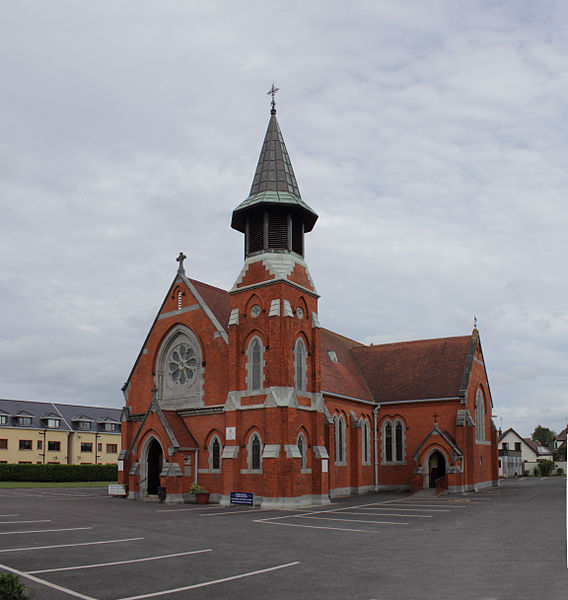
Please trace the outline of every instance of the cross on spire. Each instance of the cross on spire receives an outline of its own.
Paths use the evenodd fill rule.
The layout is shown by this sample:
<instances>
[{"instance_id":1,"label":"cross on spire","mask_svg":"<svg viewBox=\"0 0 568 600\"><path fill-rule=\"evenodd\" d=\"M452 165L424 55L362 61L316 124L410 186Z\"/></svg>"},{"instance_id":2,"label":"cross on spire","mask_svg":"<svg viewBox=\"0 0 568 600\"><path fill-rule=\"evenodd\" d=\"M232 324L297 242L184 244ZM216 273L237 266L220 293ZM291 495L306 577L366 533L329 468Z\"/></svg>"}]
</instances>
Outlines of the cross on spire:
<instances>
[{"instance_id":1,"label":"cross on spire","mask_svg":"<svg viewBox=\"0 0 568 600\"><path fill-rule=\"evenodd\" d=\"M475 330L477 328L477 324L478 320L476 315L474 315L474 326Z\"/></svg>"},{"instance_id":2,"label":"cross on spire","mask_svg":"<svg viewBox=\"0 0 568 600\"><path fill-rule=\"evenodd\" d=\"M274 80L271 87L271 88L267 93L267 95L271 95L272 96L271 105L271 114L275 114L276 113L275 104L275 95L279 90L279 88L276 88L275 85Z\"/></svg>"},{"instance_id":3,"label":"cross on spire","mask_svg":"<svg viewBox=\"0 0 568 600\"><path fill-rule=\"evenodd\" d=\"M437 424L437 421L438 415L435 411L433 415L434 419L434 424L438 425Z\"/></svg>"},{"instance_id":4,"label":"cross on spire","mask_svg":"<svg viewBox=\"0 0 568 600\"><path fill-rule=\"evenodd\" d=\"M178 269L178 273L185 273L183 262L188 257L182 252L180 252L180 253L176 259L176 260L179 264Z\"/></svg>"}]
</instances>

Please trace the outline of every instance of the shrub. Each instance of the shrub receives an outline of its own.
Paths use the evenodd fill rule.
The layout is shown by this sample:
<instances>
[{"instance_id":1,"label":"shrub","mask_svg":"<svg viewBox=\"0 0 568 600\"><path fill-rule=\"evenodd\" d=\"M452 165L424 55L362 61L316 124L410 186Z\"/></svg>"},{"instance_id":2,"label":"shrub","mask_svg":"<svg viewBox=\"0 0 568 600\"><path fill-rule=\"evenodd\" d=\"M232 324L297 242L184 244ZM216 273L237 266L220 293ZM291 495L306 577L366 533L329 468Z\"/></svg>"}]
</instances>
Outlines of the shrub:
<instances>
[{"instance_id":1,"label":"shrub","mask_svg":"<svg viewBox=\"0 0 568 600\"><path fill-rule=\"evenodd\" d=\"M106 465L76 465L54 464L0 464L0 481L21 481L44 482L112 481L116 481L118 477L118 472L117 465L112 464Z\"/></svg>"},{"instance_id":2,"label":"shrub","mask_svg":"<svg viewBox=\"0 0 568 600\"><path fill-rule=\"evenodd\" d=\"M552 472L555 466L553 461L549 460L542 460L538 462L538 467L542 476L549 476Z\"/></svg>"},{"instance_id":3,"label":"shrub","mask_svg":"<svg viewBox=\"0 0 568 600\"><path fill-rule=\"evenodd\" d=\"M27 600L31 597L26 593L26 586L22 583L17 575L8 573L0 573L0 600Z\"/></svg>"},{"instance_id":4,"label":"shrub","mask_svg":"<svg viewBox=\"0 0 568 600\"><path fill-rule=\"evenodd\" d=\"M556 471L557 475L558 475L562 476L564 473L564 469L562 467L558 467Z\"/></svg>"},{"instance_id":5,"label":"shrub","mask_svg":"<svg viewBox=\"0 0 568 600\"><path fill-rule=\"evenodd\" d=\"M196 483L193 483L190 488L189 493L192 494L199 494L203 493L204 494L209 493L207 489Z\"/></svg>"},{"instance_id":6,"label":"shrub","mask_svg":"<svg viewBox=\"0 0 568 600\"><path fill-rule=\"evenodd\" d=\"M533 470L533 476L538 477L540 473L539 469L540 468L535 466Z\"/></svg>"}]
</instances>

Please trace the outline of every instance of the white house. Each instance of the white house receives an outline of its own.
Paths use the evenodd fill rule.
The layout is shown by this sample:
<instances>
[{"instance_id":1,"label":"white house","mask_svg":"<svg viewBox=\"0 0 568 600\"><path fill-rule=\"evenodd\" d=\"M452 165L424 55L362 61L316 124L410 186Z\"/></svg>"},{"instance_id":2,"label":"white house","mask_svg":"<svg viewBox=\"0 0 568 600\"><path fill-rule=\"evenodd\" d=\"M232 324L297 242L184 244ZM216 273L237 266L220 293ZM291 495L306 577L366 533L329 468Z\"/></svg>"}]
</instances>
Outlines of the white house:
<instances>
[{"instance_id":1,"label":"white house","mask_svg":"<svg viewBox=\"0 0 568 600\"><path fill-rule=\"evenodd\" d=\"M514 475L521 475L524 473L529 473L536 467L539 460L553 460L553 451L527 438L522 438L514 429L510 428L501 434L498 440L498 446L500 466L499 475L508 477ZM518 472L513 469L521 467L523 468Z\"/></svg>"}]
</instances>

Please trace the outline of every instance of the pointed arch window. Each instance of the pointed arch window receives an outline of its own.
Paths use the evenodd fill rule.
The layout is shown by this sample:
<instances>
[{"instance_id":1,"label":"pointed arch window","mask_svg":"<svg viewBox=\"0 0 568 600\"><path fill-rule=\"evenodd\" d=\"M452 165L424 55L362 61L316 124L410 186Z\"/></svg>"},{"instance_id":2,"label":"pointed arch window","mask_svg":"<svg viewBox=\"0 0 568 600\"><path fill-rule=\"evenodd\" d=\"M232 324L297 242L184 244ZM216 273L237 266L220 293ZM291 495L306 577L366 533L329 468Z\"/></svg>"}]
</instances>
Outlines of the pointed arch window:
<instances>
[{"instance_id":1,"label":"pointed arch window","mask_svg":"<svg viewBox=\"0 0 568 600\"><path fill-rule=\"evenodd\" d=\"M479 387L476 393L475 408L476 438L476 441L485 441L485 405L483 391Z\"/></svg>"},{"instance_id":2,"label":"pointed arch window","mask_svg":"<svg viewBox=\"0 0 568 600\"><path fill-rule=\"evenodd\" d=\"M209 470L213 472L221 472L221 449L222 451L221 443L217 435L214 435L211 440L209 444Z\"/></svg>"},{"instance_id":3,"label":"pointed arch window","mask_svg":"<svg viewBox=\"0 0 568 600\"><path fill-rule=\"evenodd\" d=\"M382 464L405 464L405 427L402 421L399 419L392 421L388 419L383 423L382 430Z\"/></svg>"},{"instance_id":4,"label":"pointed arch window","mask_svg":"<svg viewBox=\"0 0 568 600\"><path fill-rule=\"evenodd\" d=\"M295 357L295 389L299 392L305 392L307 388L307 377L306 373L307 369L306 360L306 349L305 344L302 338L299 338L296 343L294 351Z\"/></svg>"},{"instance_id":5,"label":"pointed arch window","mask_svg":"<svg viewBox=\"0 0 568 600\"><path fill-rule=\"evenodd\" d=\"M362 465L370 465L370 427L368 419L364 419L362 427Z\"/></svg>"},{"instance_id":6,"label":"pointed arch window","mask_svg":"<svg viewBox=\"0 0 568 600\"><path fill-rule=\"evenodd\" d=\"M301 472L305 472L307 468L307 444L306 439L303 433L298 434L297 444L301 457Z\"/></svg>"},{"instance_id":7,"label":"pointed arch window","mask_svg":"<svg viewBox=\"0 0 568 600\"><path fill-rule=\"evenodd\" d=\"M255 431L249 439L248 450L248 460L249 472L262 472L262 443L259 435Z\"/></svg>"},{"instance_id":8,"label":"pointed arch window","mask_svg":"<svg viewBox=\"0 0 568 600\"><path fill-rule=\"evenodd\" d=\"M250 391L259 391L263 389L264 376L263 372L264 366L264 348L262 342L257 335L250 340L247 350L247 363L246 367L247 371L247 389Z\"/></svg>"},{"instance_id":9,"label":"pointed arch window","mask_svg":"<svg viewBox=\"0 0 568 600\"><path fill-rule=\"evenodd\" d=\"M345 422L343 415L337 416L334 416L334 448L335 454L334 456L336 465L345 465Z\"/></svg>"}]
</instances>

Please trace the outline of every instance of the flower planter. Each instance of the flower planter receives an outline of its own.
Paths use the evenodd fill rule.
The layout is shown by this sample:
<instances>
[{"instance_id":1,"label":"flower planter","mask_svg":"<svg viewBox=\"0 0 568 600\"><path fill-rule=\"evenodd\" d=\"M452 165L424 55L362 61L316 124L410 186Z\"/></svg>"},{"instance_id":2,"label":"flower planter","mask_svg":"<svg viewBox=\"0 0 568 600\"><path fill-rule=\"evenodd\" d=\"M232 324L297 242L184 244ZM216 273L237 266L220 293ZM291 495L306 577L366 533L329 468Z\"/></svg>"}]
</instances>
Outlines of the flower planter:
<instances>
[{"instance_id":1,"label":"flower planter","mask_svg":"<svg viewBox=\"0 0 568 600\"><path fill-rule=\"evenodd\" d=\"M199 493L195 494L197 504L207 504L209 501L209 493Z\"/></svg>"}]
</instances>

